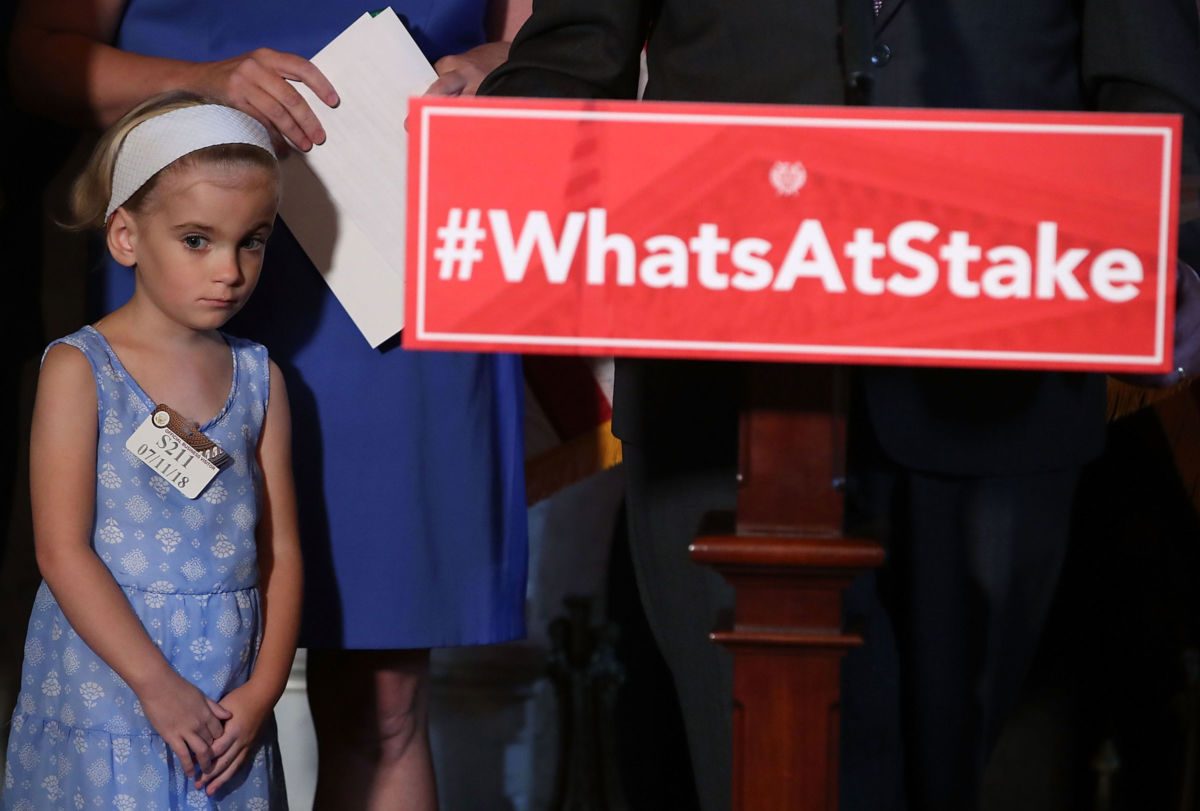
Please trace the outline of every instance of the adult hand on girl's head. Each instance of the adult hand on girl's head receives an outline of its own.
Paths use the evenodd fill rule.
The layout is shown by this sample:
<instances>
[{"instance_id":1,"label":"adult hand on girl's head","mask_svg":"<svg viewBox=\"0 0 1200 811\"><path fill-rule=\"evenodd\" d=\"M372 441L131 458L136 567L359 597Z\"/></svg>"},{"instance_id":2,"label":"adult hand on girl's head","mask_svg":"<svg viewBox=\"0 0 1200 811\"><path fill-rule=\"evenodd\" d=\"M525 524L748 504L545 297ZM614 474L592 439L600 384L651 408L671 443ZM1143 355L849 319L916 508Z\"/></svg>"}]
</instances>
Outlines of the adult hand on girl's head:
<instances>
[{"instance_id":1,"label":"adult hand on girl's head","mask_svg":"<svg viewBox=\"0 0 1200 811\"><path fill-rule=\"evenodd\" d=\"M337 106L339 98L331 84L311 62L297 55L266 48L258 49L223 61L198 63L192 89L251 115L267 127L278 147L286 146L283 136L304 152L325 141L325 133L316 114L302 96L287 80L301 81L331 108Z\"/></svg>"},{"instance_id":2,"label":"adult hand on girl's head","mask_svg":"<svg viewBox=\"0 0 1200 811\"><path fill-rule=\"evenodd\" d=\"M195 767L206 772L211 769L216 758L211 745L223 734L223 723L232 717L230 712L206 696L195 686L171 670L167 676L151 680L137 694L147 719L180 759L185 774L192 775Z\"/></svg>"},{"instance_id":3,"label":"adult hand on girl's head","mask_svg":"<svg viewBox=\"0 0 1200 811\"><path fill-rule=\"evenodd\" d=\"M206 787L208 796L213 796L227 780L237 773L250 753L274 704L273 700L262 697L256 690L251 681L232 690L221 699L220 706L231 713L232 717L225 723L223 734L213 742L212 749L216 759L211 769L195 778L196 788Z\"/></svg>"}]
</instances>

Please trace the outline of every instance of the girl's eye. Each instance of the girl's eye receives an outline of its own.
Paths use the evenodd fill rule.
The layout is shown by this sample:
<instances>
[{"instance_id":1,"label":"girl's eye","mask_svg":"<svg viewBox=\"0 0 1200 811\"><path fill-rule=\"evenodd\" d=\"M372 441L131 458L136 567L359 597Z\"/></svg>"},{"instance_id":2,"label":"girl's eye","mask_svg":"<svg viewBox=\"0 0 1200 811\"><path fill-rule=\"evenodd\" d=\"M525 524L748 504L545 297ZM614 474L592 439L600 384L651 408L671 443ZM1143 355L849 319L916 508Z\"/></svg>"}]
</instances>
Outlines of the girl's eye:
<instances>
[{"instance_id":1,"label":"girl's eye","mask_svg":"<svg viewBox=\"0 0 1200 811\"><path fill-rule=\"evenodd\" d=\"M207 243L207 239L202 236L194 234L189 234L183 238L183 242L188 249L195 250L199 250L205 247Z\"/></svg>"},{"instance_id":2,"label":"girl's eye","mask_svg":"<svg viewBox=\"0 0 1200 811\"><path fill-rule=\"evenodd\" d=\"M243 250L258 250L264 247L266 240L260 237L254 236L244 240L241 246Z\"/></svg>"}]
</instances>

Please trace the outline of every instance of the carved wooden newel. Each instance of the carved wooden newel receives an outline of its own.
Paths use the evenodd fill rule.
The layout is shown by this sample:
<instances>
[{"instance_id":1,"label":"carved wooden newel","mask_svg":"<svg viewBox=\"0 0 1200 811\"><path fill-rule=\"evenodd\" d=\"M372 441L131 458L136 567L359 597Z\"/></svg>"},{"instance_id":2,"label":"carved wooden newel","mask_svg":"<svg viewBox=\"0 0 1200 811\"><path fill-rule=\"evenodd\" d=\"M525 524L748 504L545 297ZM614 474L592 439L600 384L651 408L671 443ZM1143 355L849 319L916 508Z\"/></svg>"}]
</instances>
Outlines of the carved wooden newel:
<instances>
[{"instance_id":1,"label":"carved wooden newel","mask_svg":"<svg viewBox=\"0 0 1200 811\"><path fill-rule=\"evenodd\" d=\"M840 662L847 650L862 643L861 637L842 628L842 593L856 575L883 563L883 549L874 542L843 537L843 486L845 471L845 372L837 367L764 364L751 367L748 397L741 417L739 488L736 527L705 529L692 546L692 558L718 570L736 589L736 604L732 628L716 630L711 636L734 654L734 729L733 808L748 811L830 811L837 808Z\"/></svg>"}]
</instances>

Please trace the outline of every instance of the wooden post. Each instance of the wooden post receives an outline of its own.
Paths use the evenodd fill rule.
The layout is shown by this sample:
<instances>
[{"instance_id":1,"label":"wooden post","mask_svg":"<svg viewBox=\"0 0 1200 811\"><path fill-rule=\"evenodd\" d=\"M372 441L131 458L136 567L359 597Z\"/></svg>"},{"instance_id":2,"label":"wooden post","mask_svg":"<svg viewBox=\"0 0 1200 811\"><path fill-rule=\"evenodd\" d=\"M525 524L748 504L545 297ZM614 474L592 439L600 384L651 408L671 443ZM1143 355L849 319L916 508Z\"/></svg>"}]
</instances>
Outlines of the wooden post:
<instances>
[{"instance_id":1,"label":"wooden post","mask_svg":"<svg viewBox=\"0 0 1200 811\"><path fill-rule=\"evenodd\" d=\"M750 370L749 390L741 420L738 505L735 526L708 526L692 545L692 558L718 570L735 587L736 603L732 628L714 631L712 638L734 654L734 723L733 808L749 811L831 811L837 807L840 661L847 650L862 643L861 637L842 628L842 593L856 576L883 563L883 550L876 542L843 537L845 456L845 372L836 366L759 365Z\"/></svg>"}]
</instances>

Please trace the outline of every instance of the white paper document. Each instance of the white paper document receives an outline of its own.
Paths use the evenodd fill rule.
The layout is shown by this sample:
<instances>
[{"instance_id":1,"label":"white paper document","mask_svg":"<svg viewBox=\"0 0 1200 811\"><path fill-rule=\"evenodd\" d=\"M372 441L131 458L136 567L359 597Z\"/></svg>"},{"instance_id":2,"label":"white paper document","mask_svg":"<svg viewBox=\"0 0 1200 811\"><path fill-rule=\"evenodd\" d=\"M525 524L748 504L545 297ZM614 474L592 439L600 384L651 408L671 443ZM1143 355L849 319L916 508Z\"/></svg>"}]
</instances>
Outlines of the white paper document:
<instances>
[{"instance_id":1,"label":"white paper document","mask_svg":"<svg viewBox=\"0 0 1200 811\"><path fill-rule=\"evenodd\" d=\"M394 12L389 8L375 17L365 14L311 59L337 90L341 104L330 110L304 84L292 83L317 114L326 133L326 142L307 153L296 152L281 162L284 190L279 213L372 348L403 329L407 137L404 127L408 96L422 94L437 75Z\"/></svg>"}]
</instances>

